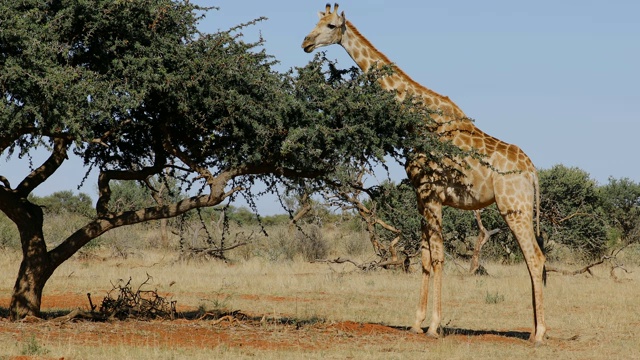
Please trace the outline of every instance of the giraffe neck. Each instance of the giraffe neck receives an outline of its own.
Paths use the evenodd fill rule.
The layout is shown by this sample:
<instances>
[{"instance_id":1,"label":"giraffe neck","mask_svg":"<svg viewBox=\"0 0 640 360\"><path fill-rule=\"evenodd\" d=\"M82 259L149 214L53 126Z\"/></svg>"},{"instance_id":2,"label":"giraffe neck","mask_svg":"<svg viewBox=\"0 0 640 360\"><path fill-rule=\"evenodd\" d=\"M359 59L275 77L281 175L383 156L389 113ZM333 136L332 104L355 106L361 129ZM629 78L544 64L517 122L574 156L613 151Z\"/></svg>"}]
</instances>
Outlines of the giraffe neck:
<instances>
[{"instance_id":1,"label":"giraffe neck","mask_svg":"<svg viewBox=\"0 0 640 360\"><path fill-rule=\"evenodd\" d=\"M452 101L447 97L439 94L419 84L412 79L398 67L393 64L386 56L375 48L355 27L351 22L346 21L346 29L340 43L350 56L356 63L362 71L367 72L374 65L378 66L393 65L394 71L392 75L380 79L381 86L387 90L395 90L397 99L402 102L408 94L419 96L427 107L440 110L444 116L440 121L449 122L453 119L462 119L466 117L463 111Z\"/></svg>"}]
</instances>

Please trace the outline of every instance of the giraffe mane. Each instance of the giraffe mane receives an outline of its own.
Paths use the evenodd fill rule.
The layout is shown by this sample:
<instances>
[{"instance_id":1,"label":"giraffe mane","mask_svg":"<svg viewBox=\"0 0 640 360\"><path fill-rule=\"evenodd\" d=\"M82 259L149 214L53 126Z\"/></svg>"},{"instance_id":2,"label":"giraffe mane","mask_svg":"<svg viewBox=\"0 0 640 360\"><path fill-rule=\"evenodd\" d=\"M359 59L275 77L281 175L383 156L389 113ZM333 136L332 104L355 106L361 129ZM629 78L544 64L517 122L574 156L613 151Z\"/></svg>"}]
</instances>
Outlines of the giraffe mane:
<instances>
[{"instance_id":1,"label":"giraffe mane","mask_svg":"<svg viewBox=\"0 0 640 360\"><path fill-rule=\"evenodd\" d=\"M396 64L390 60L387 56L376 48L349 20L346 20L346 23L350 31L362 41L369 49L374 50L377 54L384 62L393 66L394 73L403 78L413 87L417 90L439 98L453 104L453 100L450 100L448 96L442 95L422 85L413 79ZM456 108L460 108L455 104L454 104Z\"/></svg>"}]
</instances>

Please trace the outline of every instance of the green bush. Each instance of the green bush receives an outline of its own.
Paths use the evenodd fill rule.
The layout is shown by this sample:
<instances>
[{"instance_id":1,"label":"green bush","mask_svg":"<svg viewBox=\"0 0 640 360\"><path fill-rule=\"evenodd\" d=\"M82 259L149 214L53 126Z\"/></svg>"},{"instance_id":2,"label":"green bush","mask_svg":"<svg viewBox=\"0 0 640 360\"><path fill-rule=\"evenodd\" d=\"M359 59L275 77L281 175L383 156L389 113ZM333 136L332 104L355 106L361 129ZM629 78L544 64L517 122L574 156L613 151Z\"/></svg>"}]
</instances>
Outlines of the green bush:
<instances>
[{"instance_id":1,"label":"green bush","mask_svg":"<svg viewBox=\"0 0 640 360\"><path fill-rule=\"evenodd\" d=\"M0 212L0 248L7 249L20 249L20 240L18 230L16 226L4 213Z\"/></svg>"}]
</instances>

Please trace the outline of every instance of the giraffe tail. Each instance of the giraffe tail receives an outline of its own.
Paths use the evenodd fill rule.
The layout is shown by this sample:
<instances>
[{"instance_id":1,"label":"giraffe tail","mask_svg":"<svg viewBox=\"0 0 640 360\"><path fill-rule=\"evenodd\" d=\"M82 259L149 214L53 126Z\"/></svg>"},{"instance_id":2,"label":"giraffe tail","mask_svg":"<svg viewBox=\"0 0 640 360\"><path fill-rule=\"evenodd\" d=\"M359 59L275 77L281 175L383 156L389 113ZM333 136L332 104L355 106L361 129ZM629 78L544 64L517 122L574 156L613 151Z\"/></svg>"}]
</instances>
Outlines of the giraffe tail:
<instances>
[{"instance_id":1,"label":"giraffe tail","mask_svg":"<svg viewBox=\"0 0 640 360\"><path fill-rule=\"evenodd\" d=\"M544 256L545 252L544 237L542 236L540 228L540 195L539 180L538 175L536 170L534 173L533 180L536 197L536 237L537 243ZM543 283L546 287L547 273L546 266L543 264Z\"/></svg>"}]
</instances>

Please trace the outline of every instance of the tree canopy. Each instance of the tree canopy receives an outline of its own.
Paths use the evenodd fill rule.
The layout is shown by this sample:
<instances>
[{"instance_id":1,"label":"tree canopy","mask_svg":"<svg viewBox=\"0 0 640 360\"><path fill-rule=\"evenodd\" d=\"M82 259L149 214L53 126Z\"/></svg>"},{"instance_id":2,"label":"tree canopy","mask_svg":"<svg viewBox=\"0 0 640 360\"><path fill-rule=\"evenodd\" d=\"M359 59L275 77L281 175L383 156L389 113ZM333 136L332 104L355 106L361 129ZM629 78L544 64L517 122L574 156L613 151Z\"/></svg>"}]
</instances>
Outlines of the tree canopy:
<instances>
[{"instance_id":1,"label":"tree canopy","mask_svg":"<svg viewBox=\"0 0 640 360\"><path fill-rule=\"evenodd\" d=\"M628 178L617 179L610 177L608 184L600 187L599 192L603 209L607 216L611 225L618 230L623 242L631 242L638 241L637 234L637 230L640 226L639 220L640 218L640 184L636 183Z\"/></svg>"},{"instance_id":2,"label":"tree canopy","mask_svg":"<svg viewBox=\"0 0 640 360\"><path fill-rule=\"evenodd\" d=\"M363 74L355 70L338 71L319 55L306 66L281 74L271 69L276 60L265 52L261 42L245 43L237 30L255 24L263 19L212 34L199 33L197 26L211 8L200 7L185 1L155 0L127 1L98 0L66 1L11 0L0 3L0 88L3 94L0 110L0 153L6 161L32 161L29 153L37 149L51 154L42 164L31 164L31 171L24 179L11 179L0 170L0 209L18 226L24 255L11 303L12 318L38 313L43 285L57 267L92 239L116 227L179 215L196 208L216 205L240 193L252 200L252 185L259 179L267 183L269 192L277 185L296 186L299 178L310 178L318 184L335 181L333 174L340 168L383 161L385 155L401 159L411 149L419 149L439 158L452 149L428 134L426 110L395 101L394 94L381 90L376 80L385 70ZM89 169L97 170L98 199L89 221L57 246L49 249L42 230L43 212L28 196L55 173L70 156L79 156L88 169L86 175L77 174L77 184L88 180ZM152 193L158 191L151 177L173 180L188 197L137 208L124 208L112 205L112 186L126 180L145 184Z\"/></svg>"}]
</instances>

